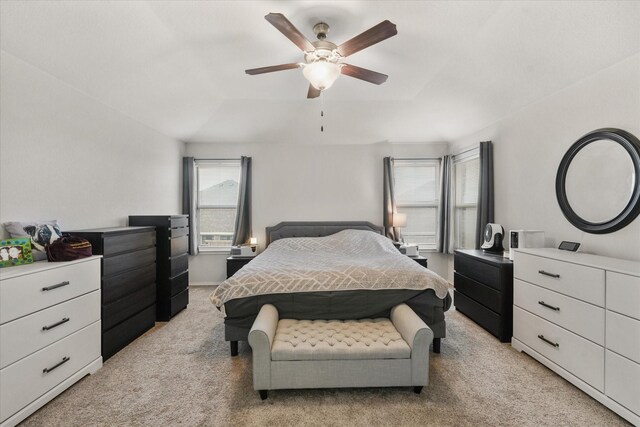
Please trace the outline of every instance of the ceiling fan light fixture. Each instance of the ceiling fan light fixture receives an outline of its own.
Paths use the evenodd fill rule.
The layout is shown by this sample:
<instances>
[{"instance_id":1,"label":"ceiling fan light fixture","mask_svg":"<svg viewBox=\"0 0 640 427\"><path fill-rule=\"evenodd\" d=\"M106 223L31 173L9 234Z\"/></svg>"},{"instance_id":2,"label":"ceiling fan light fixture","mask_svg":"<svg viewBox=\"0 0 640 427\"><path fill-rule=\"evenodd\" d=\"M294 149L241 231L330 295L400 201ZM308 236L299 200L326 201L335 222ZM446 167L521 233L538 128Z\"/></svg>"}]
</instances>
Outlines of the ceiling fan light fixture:
<instances>
[{"instance_id":1,"label":"ceiling fan light fixture","mask_svg":"<svg viewBox=\"0 0 640 427\"><path fill-rule=\"evenodd\" d=\"M330 88L340 75L341 66L336 63L323 60L319 60L305 65L303 71L304 77L309 81L312 86L321 91Z\"/></svg>"}]
</instances>

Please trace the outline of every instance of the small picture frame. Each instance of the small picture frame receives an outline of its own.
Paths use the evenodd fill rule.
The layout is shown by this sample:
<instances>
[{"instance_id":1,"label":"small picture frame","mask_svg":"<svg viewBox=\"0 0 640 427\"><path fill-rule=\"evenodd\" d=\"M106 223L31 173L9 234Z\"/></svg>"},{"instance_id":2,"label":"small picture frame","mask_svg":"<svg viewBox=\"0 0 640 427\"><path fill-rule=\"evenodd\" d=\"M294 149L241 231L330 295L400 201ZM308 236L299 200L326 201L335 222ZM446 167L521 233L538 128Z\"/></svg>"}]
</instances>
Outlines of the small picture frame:
<instances>
[{"instance_id":1,"label":"small picture frame","mask_svg":"<svg viewBox=\"0 0 640 427\"><path fill-rule=\"evenodd\" d=\"M33 263L33 258L30 237L24 237L22 238L15 238L3 240L0 240L0 268L28 264Z\"/></svg>"}]
</instances>

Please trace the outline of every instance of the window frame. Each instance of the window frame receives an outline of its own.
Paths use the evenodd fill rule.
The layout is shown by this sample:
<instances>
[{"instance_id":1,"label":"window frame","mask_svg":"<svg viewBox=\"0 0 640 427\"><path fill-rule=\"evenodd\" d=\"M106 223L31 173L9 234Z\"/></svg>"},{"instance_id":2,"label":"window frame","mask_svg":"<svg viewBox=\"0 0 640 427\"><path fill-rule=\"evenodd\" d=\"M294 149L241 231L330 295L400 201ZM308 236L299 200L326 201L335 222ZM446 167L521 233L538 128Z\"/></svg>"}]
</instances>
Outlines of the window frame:
<instances>
[{"instance_id":1,"label":"window frame","mask_svg":"<svg viewBox=\"0 0 640 427\"><path fill-rule=\"evenodd\" d=\"M237 198L239 194L236 197L236 203L220 205L201 204L200 197L200 168L207 165L230 166L237 166L238 170L238 183L240 178L241 159L195 159L196 177L196 217L198 233L197 242L200 253L230 253L232 244L233 236L235 233L235 224L237 216ZM202 234L200 225L201 215L201 210L230 209L235 209L233 224L233 228L231 234L231 244L228 246L207 246L201 244L201 240Z\"/></svg>"},{"instance_id":2,"label":"window frame","mask_svg":"<svg viewBox=\"0 0 640 427\"><path fill-rule=\"evenodd\" d=\"M433 201L423 202L401 203L396 200L396 209L398 213L402 213L403 208L435 209L435 228L434 232L426 231L407 233L401 230L404 239L404 235L420 237L422 236L435 238L433 244L422 243L418 242L417 244L420 252L433 252L437 251L437 245L439 229L439 217L438 213L441 205L440 195L442 158L396 158L393 165L395 177L396 173L395 169L399 163L401 168L403 163L413 166L415 166L421 163L435 166L436 170L435 177L436 177L434 193L436 197ZM394 181L394 187L396 186L397 178Z\"/></svg>"},{"instance_id":3,"label":"window frame","mask_svg":"<svg viewBox=\"0 0 640 427\"><path fill-rule=\"evenodd\" d=\"M461 239L459 239L460 231L457 226L458 224L456 213L459 210L465 210L471 208L475 208L477 213L478 199L478 188L476 194L476 203L463 203L459 205L456 202L456 189L457 185L456 178L456 167L463 163L477 160L479 163L479 147L476 147L462 152L453 156L452 160L451 189L451 197L450 216L452 225L451 230L451 243L452 251L460 249L475 249L475 234L473 240L473 246L470 248L460 247L458 244ZM477 227L477 219L476 221L476 229Z\"/></svg>"}]
</instances>

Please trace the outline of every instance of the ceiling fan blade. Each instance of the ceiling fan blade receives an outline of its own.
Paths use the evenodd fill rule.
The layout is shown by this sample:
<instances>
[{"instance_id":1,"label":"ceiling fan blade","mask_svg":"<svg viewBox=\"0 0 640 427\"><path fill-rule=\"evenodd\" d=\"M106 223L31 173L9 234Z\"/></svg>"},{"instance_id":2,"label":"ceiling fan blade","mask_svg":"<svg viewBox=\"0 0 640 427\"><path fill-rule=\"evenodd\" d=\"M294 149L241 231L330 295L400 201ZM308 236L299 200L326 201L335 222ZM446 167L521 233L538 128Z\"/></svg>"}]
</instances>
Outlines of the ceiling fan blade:
<instances>
[{"instance_id":1,"label":"ceiling fan blade","mask_svg":"<svg viewBox=\"0 0 640 427\"><path fill-rule=\"evenodd\" d=\"M341 74L342 74L362 80L378 85L379 85L387 81L388 75L387 75L363 68L347 64L344 64L341 68Z\"/></svg>"},{"instance_id":2,"label":"ceiling fan blade","mask_svg":"<svg viewBox=\"0 0 640 427\"><path fill-rule=\"evenodd\" d=\"M284 64L272 66L263 67L245 70L245 74L254 75L273 72L287 70L301 67L299 63L290 63L288 64Z\"/></svg>"},{"instance_id":3,"label":"ceiling fan blade","mask_svg":"<svg viewBox=\"0 0 640 427\"><path fill-rule=\"evenodd\" d=\"M316 50L315 48L307 38L281 13L270 13L265 16L265 19L275 27L295 44L303 51L307 52Z\"/></svg>"},{"instance_id":4,"label":"ceiling fan blade","mask_svg":"<svg viewBox=\"0 0 640 427\"><path fill-rule=\"evenodd\" d=\"M320 96L321 92L321 91L317 89L312 85L310 83L307 96L308 99L316 98Z\"/></svg>"},{"instance_id":5,"label":"ceiling fan blade","mask_svg":"<svg viewBox=\"0 0 640 427\"><path fill-rule=\"evenodd\" d=\"M337 51L344 57L348 56L384 40L397 34L396 25L387 20L386 20L338 46Z\"/></svg>"}]
</instances>

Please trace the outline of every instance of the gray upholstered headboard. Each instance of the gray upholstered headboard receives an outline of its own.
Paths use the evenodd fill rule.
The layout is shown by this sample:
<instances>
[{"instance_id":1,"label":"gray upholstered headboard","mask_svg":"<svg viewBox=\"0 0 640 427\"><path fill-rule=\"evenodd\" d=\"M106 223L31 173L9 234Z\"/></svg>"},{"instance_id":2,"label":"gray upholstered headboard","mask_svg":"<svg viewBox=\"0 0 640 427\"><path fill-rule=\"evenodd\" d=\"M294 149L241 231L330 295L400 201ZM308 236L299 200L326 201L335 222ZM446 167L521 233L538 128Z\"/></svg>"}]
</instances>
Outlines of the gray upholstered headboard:
<instances>
[{"instance_id":1,"label":"gray upholstered headboard","mask_svg":"<svg viewBox=\"0 0 640 427\"><path fill-rule=\"evenodd\" d=\"M321 237L331 235L343 230L348 229L369 230L384 235L384 228L365 221L287 221L281 222L274 226L266 228L266 246L277 239L292 237Z\"/></svg>"}]
</instances>

